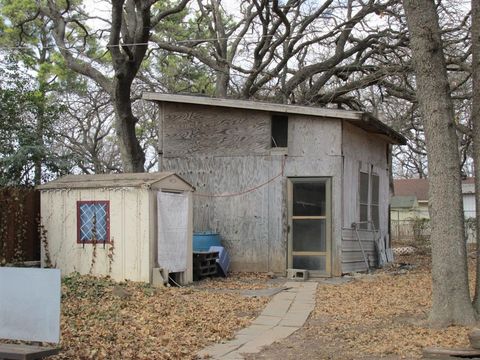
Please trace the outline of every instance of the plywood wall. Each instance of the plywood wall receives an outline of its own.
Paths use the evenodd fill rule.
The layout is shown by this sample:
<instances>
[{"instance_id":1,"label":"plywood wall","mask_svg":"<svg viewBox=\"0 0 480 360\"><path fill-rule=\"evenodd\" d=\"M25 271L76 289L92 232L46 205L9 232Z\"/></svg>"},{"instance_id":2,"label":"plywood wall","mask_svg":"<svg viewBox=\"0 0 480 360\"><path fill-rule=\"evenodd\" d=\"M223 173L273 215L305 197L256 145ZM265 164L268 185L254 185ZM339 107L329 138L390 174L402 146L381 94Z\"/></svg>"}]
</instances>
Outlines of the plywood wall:
<instances>
[{"instance_id":1,"label":"plywood wall","mask_svg":"<svg viewBox=\"0 0 480 360\"><path fill-rule=\"evenodd\" d=\"M287 177L332 177L332 197L341 198L341 177L342 169L341 146L341 120L325 120L319 121L307 116L289 116L288 158L270 149L270 113L237 109L227 109L181 104L164 104L163 121L160 132L163 136L163 148L162 170L175 171L197 188L194 197L194 231L218 231L232 258L232 269L239 271L269 271L282 272L286 270L287 228ZM333 200L333 238L339 240L332 247L339 255L341 234L341 203ZM257 188L261 184L282 173L282 166L285 161L285 167L282 175L267 185ZM340 273L340 263L333 262L336 274ZM230 194L242 193L248 190L252 190L237 196L220 196Z\"/></svg>"},{"instance_id":2,"label":"plywood wall","mask_svg":"<svg viewBox=\"0 0 480 360\"><path fill-rule=\"evenodd\" d=\"M343 130L343 154L344 158L343 169L343 195L342 272L359 271L365 270L364 259L359 247L352 242L358 241L355 234L351 229L351 223L359 221L359 177L360 171L368 172L372 170L379 176L379 221L380 227L377 236L383 239L388 236L388 221L389 187L389 170L387 160L387 143L383 139L345 122ZM361 231L359 237L364 238L366 250L371 258L375 254L373 235L370 231Z\"/></svg>"}]
</instances>

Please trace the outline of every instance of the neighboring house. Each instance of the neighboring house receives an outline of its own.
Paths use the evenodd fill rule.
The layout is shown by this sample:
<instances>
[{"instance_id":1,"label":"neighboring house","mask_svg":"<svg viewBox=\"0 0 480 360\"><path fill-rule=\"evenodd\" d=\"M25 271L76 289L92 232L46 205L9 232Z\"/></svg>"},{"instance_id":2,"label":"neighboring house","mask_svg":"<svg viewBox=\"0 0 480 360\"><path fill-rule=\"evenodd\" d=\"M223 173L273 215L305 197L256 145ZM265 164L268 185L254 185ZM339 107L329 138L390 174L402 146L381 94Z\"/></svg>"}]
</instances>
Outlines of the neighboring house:
<instances>
[{"instance_id":1,"label":"neighboring house","mask_svg":"<svg viewBox=\"0 0 480 360\"><path fill-rule=\"evenodd\" d=\"M428 179L399 179L394 181L394 195L391 200L391 220L404 220L418 218L429 218L428 207L428 194L429 186ZM473 218L476 216L475 205L475 193L474 178L467 178L462 180L462 186L463 208L465 218ZM412 207L407 212L405 207L408 199L414 197L417 201L412 203Z\"/></svg>"},{"instance_id":2,"label":"neighboring house","mask_svg":"<svg viewBox=\"0 0 480 360\"><path fill-rule=\"evenodd\" d=\"M145 93L142 98L158 102L160 107L159 130L160 171L175 171L198 189L194 196L194 231L212 230L219 233L232 258L232 270L237 271L271 271L284 273L287 268L308 269L312 275L329 276L366 269L361 247L351 223L361 223L359 232L365 252L372 263L377 260L373 238L380 238L388 244L389 162L389 144L405 144L405 138L375 118L365 113L322 108L192 96L151 93Z\"/></svg>"},{"instance_id":3,"label":"neighboring house","mask_svg":"<svg viewBox=\"0 0 480 360\"><path fill-rule=\"evenodd\" d=\"M391 204L390 208L392 220L410 220L420 218L429 218L428 207L428 179L399 179L394 181L394 195L391 200ZM407 199L415 199L410 208L405 207L408 203Z\"/></svg>"},{"instance_id":4,"label":"neighboring house","mask_svg":"<svg viewBox=\"0 0 480 360\"><path fill-rule=\"evenodd\" d=\"M429 219L428 204L428 194L429 186L428 179L399 179L394 181L394 195L391 200L390 213L392 224L392 236L394 236L397 228L406 225L406 222L421 219ZM463 210L465 218L475 218L476 214L475 205L475 193L474 178L467 178L462 181ZM469 243L474 241L474 232L467 228L467 235ZM408 234L408 231L403 232Z\"/></svg>"}]
</instances>

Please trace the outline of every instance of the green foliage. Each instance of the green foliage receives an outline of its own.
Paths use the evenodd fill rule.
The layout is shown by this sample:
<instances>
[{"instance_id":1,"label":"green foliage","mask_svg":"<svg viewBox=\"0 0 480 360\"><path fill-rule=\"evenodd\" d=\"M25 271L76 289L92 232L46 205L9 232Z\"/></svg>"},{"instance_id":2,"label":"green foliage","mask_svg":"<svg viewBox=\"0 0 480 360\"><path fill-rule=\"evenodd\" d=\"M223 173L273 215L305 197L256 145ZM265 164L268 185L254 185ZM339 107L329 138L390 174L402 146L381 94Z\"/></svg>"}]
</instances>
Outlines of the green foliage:
<instances>
[{"instance_id":1,"label":"green foliage","mask_svg":"<svg viewBox=\"0 0 480 360\"><path fill-rule=\"evenodd\" d=\"M50 97L32 81L28 74L23 74L12 58L7 64L2 64L3 71L0 77L1 86L0 91L0 185L33 185L33 171L35 164L40 162L51 171L56 172L60 170L55 162L58 158L53 152L52 144L54 140L53 134L51 130L62 109L55 104L54 99Z\"/></svg>"}]
</instances>

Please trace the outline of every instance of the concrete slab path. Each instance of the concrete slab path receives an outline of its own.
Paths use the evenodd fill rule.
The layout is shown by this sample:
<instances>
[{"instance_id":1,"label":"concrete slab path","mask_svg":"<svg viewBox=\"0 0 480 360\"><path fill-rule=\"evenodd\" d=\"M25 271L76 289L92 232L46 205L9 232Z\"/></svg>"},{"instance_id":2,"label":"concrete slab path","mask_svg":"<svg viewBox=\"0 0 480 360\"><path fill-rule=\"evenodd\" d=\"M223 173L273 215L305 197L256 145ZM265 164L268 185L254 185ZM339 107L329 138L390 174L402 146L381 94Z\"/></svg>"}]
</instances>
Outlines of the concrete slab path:
<instances>
[{"instance_id":1,"label":"concrete slab path","mask_svg":"<svg viewBox=\"0 0 480 360\"><path fill-rule=\"evenodd\" d=\"M272 344L274 342L287 337L304 325L315 305L315 298L317 282L288 282L285 284L286 290L275 295L260 315L253 321L251 325L237 332L234 340L219 344L215 344L204 349L197 354L201 358L206 358L222 360L239 360L244 358L241 354L254 353L259 353L262 347Z\"/></svg>"}]
</instances>

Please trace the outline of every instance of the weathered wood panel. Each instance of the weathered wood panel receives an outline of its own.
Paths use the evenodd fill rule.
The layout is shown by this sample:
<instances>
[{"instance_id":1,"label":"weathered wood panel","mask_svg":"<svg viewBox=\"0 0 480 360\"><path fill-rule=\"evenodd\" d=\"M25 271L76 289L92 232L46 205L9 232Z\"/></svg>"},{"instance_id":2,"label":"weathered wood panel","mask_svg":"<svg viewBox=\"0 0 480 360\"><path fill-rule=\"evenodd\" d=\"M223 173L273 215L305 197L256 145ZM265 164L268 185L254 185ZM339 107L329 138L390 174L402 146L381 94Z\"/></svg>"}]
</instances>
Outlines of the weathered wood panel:
<instances>
[{"instance_id":1,"label":"weathered wood panel","mask_svg":"<svg viewBox=\"0 0 480 360\"><path fill-rule=\"evenodd\" d=\"M193 156L189 158L164 158L162 170L173 171L183 178L195 187L196 191L196 195L193 202L193 229L197 232L211 230L215 228L214 217L214 198L201 195L215 194L216 190L212 179L221 175L217 174L216 162L214 157L209 157Z\"/></svg>"},{"instance_id":2,"label":"weathered wood panel","mask_svg":"<svg viewBox=\"0 0 480 360\"><path fill-rule=\"evenodd\" d=\"M164 157L181 157L205 155L210 156L227 154L231 156L258 154L267 156L270 144L270 119L269 114L239 109L214 108L196 105L178 104L166 104L164 109L165 113L164 117L163 130Z\"/></svg>"},{"instance_id":3,"label":"weathered wood panel","mask_svg":"<svg viewBox=\"0 0 480 360\"><path fill-rule=\"evenodd\" d=\"M358 230L358 235L360 239L361 245L354 230L346 228L342 228L342 272L345 273L357 271L366 271L367 269L362 250L362 246L368 261L370 267L374 267L377 266L377 257L375 247L374 237L375 235L373 231L363 230Z\"/></svg>"},{"instance_id":4,"label":"weathered wood panel","mask_svg":"<svg viewBox=\"0 0 480 360\"><path fill-rule=\"evenodd\" d=\"M256 187L281 173L284 155L270 155L270 114L244 110L227 110L201 106L165 104L163 131L164 155L162 169L176 172L197 188L194 197L194 231L218 230L232 258L233 270L282 272L286 270L287 248L287 177L331 177L332 183L332 275L341 275L342 179L341 120L313 119L309 116L289 116L288 155L283 176L263 187ZM238 193L248 189L255 189L247 194L230 197L209 197L201 195L212 194Z\"/></svg>"},{"instance_id":5,"label":"weathered wood panel","mask_svg":"<svg viewBox=\"0 0 480 360\"><path fill-rule=\"evenodd\" d=\"M389 172L386 153L387 145L384 139L372 135L345 122L344 121L342 150L344 158L343 167L343 228L351 228L351 224L360 220L359 208L359 171L372 172L379 176L379 223L378 236L383 239L388 236L388 216L389 192ZM342 272L363 271L366 269L363 260L362 253L346 251L345 249L349 249L349 241L352 235L344 230L342 233Z\"/></svg>"},{"instance_id":6,"label":"weathered wood panel","mask_svg":"<svg viewBox=\"0 0 480 360\"><path fill-rule=\"evenodd\" d=\"M326 156L341 156L341 120L321 119L305 116L298 115L289 117L289 130L288 155L294 157L302 157L322 160Z\"/></svg>"}]
</instances>

